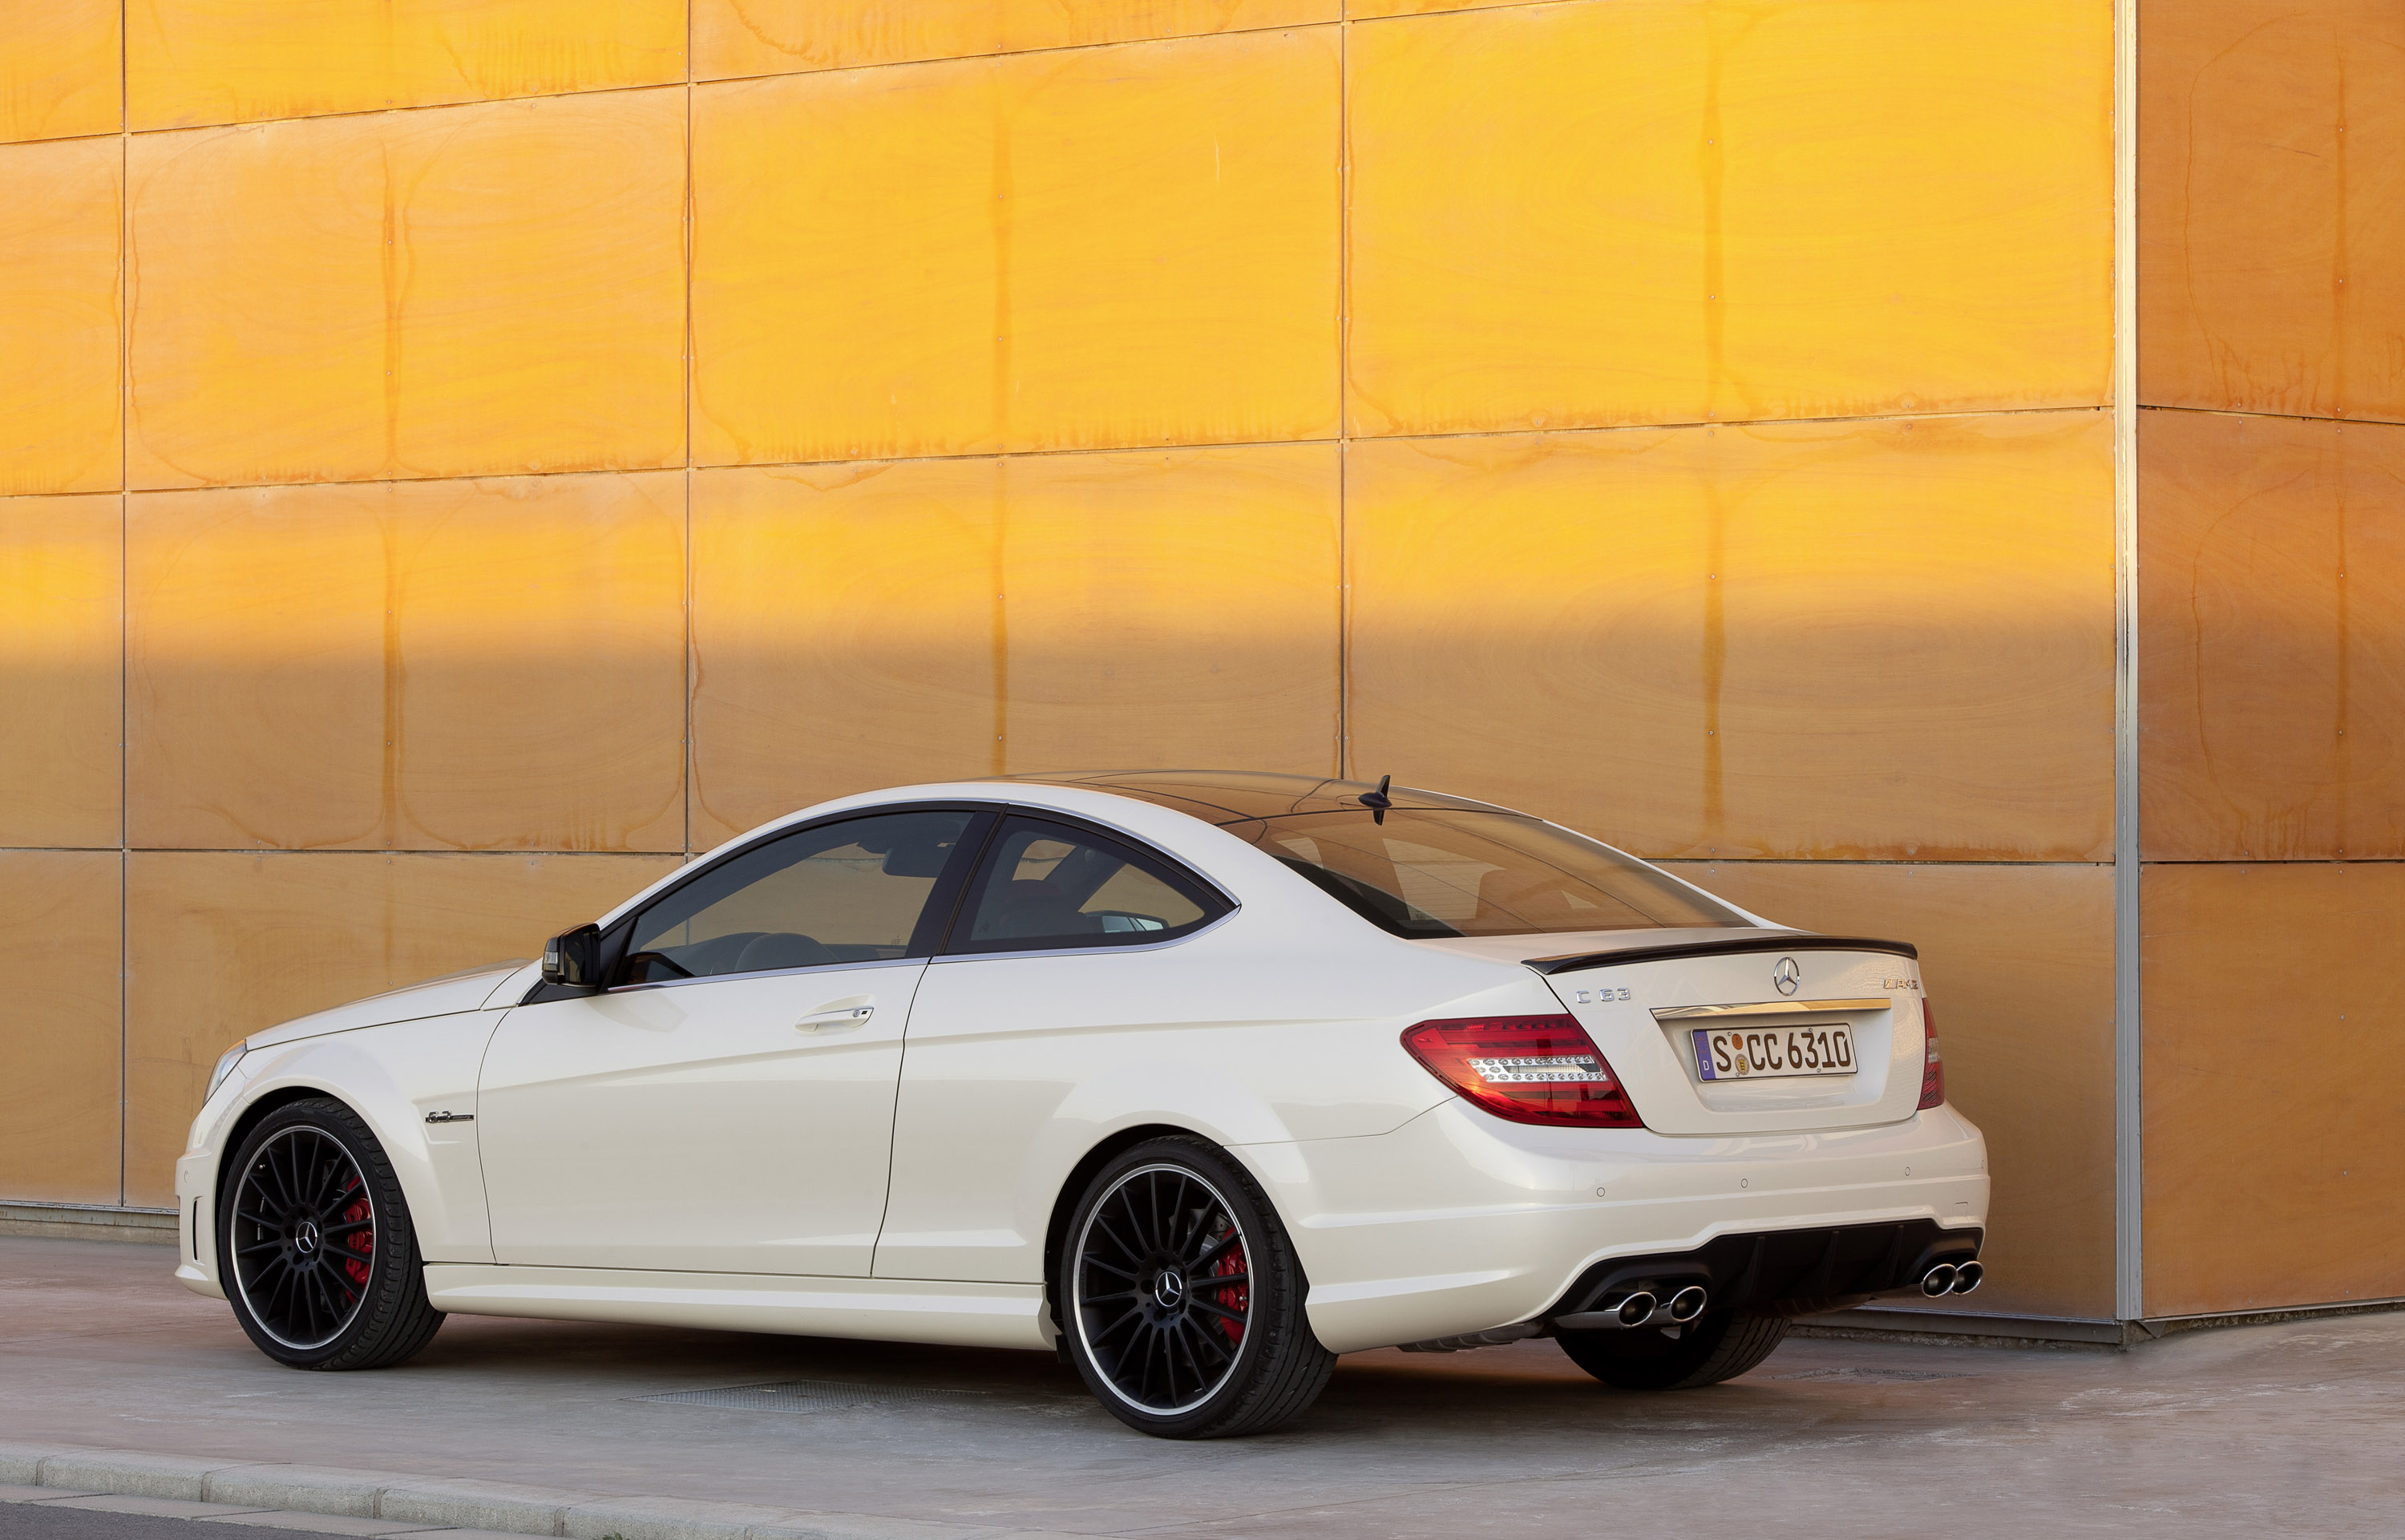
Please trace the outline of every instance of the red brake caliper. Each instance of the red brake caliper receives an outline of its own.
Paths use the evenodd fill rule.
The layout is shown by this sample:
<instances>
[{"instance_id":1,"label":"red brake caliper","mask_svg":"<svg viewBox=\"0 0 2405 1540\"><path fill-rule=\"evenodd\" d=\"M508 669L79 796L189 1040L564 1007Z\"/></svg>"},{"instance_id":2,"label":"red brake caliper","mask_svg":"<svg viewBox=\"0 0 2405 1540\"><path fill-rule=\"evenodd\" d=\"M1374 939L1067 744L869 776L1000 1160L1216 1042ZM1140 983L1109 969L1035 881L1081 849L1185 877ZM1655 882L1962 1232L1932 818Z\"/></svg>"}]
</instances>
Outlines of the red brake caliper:
<instances>
[{"instance_id":1,"label":"red brake caliper","mask_svg":"<svg viewBox=\"0 0 2405 1540\"><path fill-rule=\"evenodd\" d=\"M362 1291L371 1277L370 1262L374 1243L373 1228L353 1232L345 1237L345 1246L356 1255L343 1259L344 1270ZM368 1220L371 1210L362 1187L343 1213L344 1223L356 1223Z\"/></svg>"},{"instance_id":2,"label":"red brake caliper","mask_svg":"<svg viewBox=\"0 0 2405 1540\"><path fill-rule=\"evenodd\" d=\"M1213 1264L1212 1275L1223 1277L1240 1275L1246 1272L1245 1247L1240 1243L1231 1248ZM1215 1290L1214 1300L1224 1308L1241 1315L1246 1310L1249 1295L1248 1285L1239 1284ZM1232 1344L1241 1344L1245 1328L1239 1321L1221 1318L1216 1322Z\"/></svg>"}]
</instances>

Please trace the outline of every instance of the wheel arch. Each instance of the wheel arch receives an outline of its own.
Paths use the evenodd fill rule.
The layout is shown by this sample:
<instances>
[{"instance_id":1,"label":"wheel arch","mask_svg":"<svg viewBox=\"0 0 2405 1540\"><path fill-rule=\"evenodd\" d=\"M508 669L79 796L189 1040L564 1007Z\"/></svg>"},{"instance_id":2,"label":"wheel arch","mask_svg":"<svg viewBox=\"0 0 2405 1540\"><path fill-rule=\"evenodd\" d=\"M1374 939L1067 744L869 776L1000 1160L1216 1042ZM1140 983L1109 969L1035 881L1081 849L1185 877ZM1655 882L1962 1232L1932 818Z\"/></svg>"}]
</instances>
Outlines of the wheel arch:
<instances>
[{"instance_id":1,"label":"wheel arch","mask_svg":"<svg viewBox=\"0 0 2405 1540\"><path fill-rule=\"evenodd\" d=\"M331 1100L357 1113L358 1109L337 1092L305 1082L277 1084L241 1108L226 1126L222 1139L216 1145L216 1155L207 1194L207 1233L191 1236L196 1262L204 1256L207 1275L221 1291L231 1289L229 1260L222 1249L229 1187L236 1169L236 1158L251 1133L277 1109L299 1102L316 1099Z\"/></svg>"},{"instance_id":2,"label":"wheel arch","mask_svg":"<svg viewBox=\"0 0 2405 1540\"><path fill-rule=\"evenodd\" d=\"M358 1113L358 1109L335 1091L304 1083L279 1084L243 1108L236 1115L220 1144L211 1193L212 1232L220 1227L217 1218L222 1214L224 1197L238 1151L255 1127L279 1108L310 1099L330 1099ZM209 1241L214 1249L214 1232Z\"/></svg>"},{"instance_id":3,"label":"wheel arch","mask_svg":"<svg viewBox=\"0 0 2405 1540\"><path fill-rule=\"evenodd\" d=\"M1042 1255L1047 1313L1057 1335L1064 1329L1059 1316L1059 1260L1068 1225L1086 1185L1103 1166L1124 1151L1152 1138L1176 1137L1202 1139L1223 1151L1227 1147L1192 1128L1177 1124L1155 1123L1138 1124L1114 1131L1094 1144L1072 1166L1058 1188L1048 1222Z\"/></svg>"}]
</instances>

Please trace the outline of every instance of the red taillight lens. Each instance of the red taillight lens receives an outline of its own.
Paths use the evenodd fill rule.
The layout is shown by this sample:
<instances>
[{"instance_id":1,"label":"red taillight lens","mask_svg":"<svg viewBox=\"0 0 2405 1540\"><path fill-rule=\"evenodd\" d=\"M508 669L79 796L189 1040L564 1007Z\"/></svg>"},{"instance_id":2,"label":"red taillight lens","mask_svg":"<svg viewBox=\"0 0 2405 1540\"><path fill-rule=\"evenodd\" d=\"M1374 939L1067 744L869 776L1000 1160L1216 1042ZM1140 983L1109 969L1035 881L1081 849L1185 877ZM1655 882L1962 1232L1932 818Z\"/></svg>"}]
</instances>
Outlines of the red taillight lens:
<instances>
[{"instance_id":1,"label":"red taillight lens","mask_svg":"<svg viewBox=\"0 0 2405 1540\"><path fill-rule=\"evenodd\" d=\"M1944 1074L1940 1052L1928 1002L1924 997L1922 1005L1925 1042L1924 1067L1918 1109L1929 1109L1940 1106L1945 1100Z\"/></svg>"},{"instance_id":2,"label":"red taillight lens","mask_svg":"<svg viewBox=\"0 0 2405 1540\"><path fill-rule=\"evenodd\" d=\"M1523 1123L1594 1127L1643 1127L1642 1123L1598 1049L1574 1017L1565 1014L1429 1021L1406 1029L1401 1043L1436 1077L1484 1110L1503 1119Z\"/></svg>"}]
</instances>

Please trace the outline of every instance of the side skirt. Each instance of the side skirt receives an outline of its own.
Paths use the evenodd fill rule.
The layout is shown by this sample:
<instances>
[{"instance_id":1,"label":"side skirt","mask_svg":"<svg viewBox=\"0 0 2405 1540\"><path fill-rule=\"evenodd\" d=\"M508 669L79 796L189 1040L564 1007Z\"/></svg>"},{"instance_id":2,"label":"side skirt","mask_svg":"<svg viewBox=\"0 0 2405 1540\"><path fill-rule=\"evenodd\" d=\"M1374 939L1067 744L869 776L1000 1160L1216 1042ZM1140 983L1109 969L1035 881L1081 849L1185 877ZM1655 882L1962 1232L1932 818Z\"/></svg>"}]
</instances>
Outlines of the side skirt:
<instances>
[{"instance_id":1,"label":"side skirt","mask_svg":"<svg viewBox=\"0 0 2405 1540\"><path fill-rule=\"evenodd\" d=\"M592 1321L724 1330L1049 1351L1054 1338L1041 1284L1001 1284L898 1279L654 1272L471 1264L428 1264L425 1281L435 1309L458 1314Z\"/></svg>"}]
</instances>

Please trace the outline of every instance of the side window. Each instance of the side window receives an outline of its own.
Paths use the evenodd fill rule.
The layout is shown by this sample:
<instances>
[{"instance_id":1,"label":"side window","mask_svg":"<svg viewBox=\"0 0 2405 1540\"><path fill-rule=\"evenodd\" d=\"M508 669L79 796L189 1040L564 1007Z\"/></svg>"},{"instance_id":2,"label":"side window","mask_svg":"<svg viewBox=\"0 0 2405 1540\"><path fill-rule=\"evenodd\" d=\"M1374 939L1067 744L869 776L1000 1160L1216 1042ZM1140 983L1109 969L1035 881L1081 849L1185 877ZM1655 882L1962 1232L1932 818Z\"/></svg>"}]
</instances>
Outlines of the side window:
<instances>
[{"instance_id":1,"label":"side window","mask_svg":"<svg viewBox=\"0 0 2405 1540\"><path fill-rule=\"evenodd\" d=\"M865 817L803 830L727 858L661 898L639 917L629 937L624 982L635 983L909 956L911 940L947 863L972 822L968 812L928 811Z\"/></svg>"},{"instance_id":2,"label":"side window","mask_svg":"<svg viewBox=\"0 0 2405 1540\"><path fill-rule=\"evenodd\" d=\"M1229 911L1224 898L1166 859L1115 840L1037 819L1012 816L1002 825L979 870L948 951L958 954L1150 943L1187 935Z\"/></svg>"}]
</instances>

